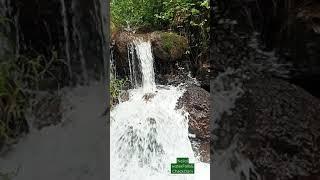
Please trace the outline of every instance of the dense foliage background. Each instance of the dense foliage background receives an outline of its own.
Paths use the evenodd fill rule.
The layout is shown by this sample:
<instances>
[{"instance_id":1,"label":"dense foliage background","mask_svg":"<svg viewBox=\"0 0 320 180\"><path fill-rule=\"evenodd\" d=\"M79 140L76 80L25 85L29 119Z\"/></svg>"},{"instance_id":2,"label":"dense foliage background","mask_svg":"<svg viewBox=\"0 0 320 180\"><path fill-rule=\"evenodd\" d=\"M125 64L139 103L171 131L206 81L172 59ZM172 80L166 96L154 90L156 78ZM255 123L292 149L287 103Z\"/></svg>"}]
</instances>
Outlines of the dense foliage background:
<instances>
[{"instance_id":1,"label":"dense foliage background","mask_svg":"<svg viewBox=\"0 0 320 180\"><path fill-rule=\"evenodd\" d=\"M195 26L205 26L208 20L209 10L209 1L207 0L202 1L192 0L113 0L111 3L111 10L112 20L116 25L121 26L129 26L133 27L150 26L154 28L160 29L171 28L179 28L190 25Z\"/></svg>"}]
</instances>

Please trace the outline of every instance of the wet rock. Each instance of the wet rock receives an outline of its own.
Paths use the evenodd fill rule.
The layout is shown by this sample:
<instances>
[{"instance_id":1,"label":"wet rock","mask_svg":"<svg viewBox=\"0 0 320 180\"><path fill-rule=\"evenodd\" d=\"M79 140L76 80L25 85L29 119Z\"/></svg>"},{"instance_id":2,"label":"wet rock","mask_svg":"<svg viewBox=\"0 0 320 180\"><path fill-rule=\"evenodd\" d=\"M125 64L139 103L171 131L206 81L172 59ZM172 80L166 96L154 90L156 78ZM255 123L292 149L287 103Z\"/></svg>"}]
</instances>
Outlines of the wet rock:
<instances>
[{"instance_id":1,"label":"wet rock","mask_svg":"<svg viewBox=\"0 0 320 180\"><path fill-rule=\"evenodd\" d=\"M146 102L151 101L151 99L157 94L153 93L148 93L144 95L143 98Z\"/></svg>"},{"instance_id":2,"label":"wet rock","mask_svg":"<svg viewBox=\"0 0 320 180\"><path fill-rule=\"evenodd\" d=\"M146 119L148 120L146 121L148 121L150 125L152 125L156 124L156 122L155 118L150 117Z\"/></svg>"},{"instance_id":3,"label":"wet rock","mask_svg":"<svg viewBox=\"0 0 320 180\"><path fill-rule=\"evenodd\" d=\"M320 112L320 101L316 98L305 91L303 89L279 79L267 78L260 78L250 80L244 84L245 94L236 101L236 105L231 114L223 114L214 135L218 137L213 143L214 150L225 150L235 142L237 143L237 150L250 159L256 167L259 174L268 179L275 179L286 180L293 177L311 175L319 173L320 169L320 117L318 113Z\"/></svg>"},{"instance_id":4,"label":"wet rock","mask_svg":"<svg viewBox=\"0 0 320 180\"><path fill-rule=\"evenodd\" d=\"M196 79L198 80L202 87L207 87L204 89L211 89L209 88L210 86L210 81L214 75L214 70L213 72L210 68L202 67L198 69L196 75Z\"/></svg>"},{"instance_id":5,"label":"wet rock","mask_svg":"<svg viewBox=\"0 0 320 180\"><path fill-rule=\"evenodd\" d=\"M198 139L208 140L210 138L209 129L210 107L209 108L210 100L210 93L203 89L199 87L195 86L189 86L191 87L187 87L187 89L183 96L178 100L177 109L184 108L189 114L189 129L190 133L195 134Z\"/></svg>"},{"instance_id":6,"label":"wet rock","mask_svg":"<svg viewBox=\"0 0 320 180\"><path fill-rule=\"evenodd\" d=\"M198 157L201 162L210 163L210 142L203 141L205 142L194 140L195 139L191 139L191 141L192 147L195 153L195 156Z\"/></svg>"},{"instance_id":7,"label":"wet rock","mask_svg":"<svg viewBox=\"0 0 320 180\"><path fill-rule=\"evenodd\" d=\"M123 93L122 91L119 97L120 99L120 102L124 102L129 100L129 92L127 91L123 91Z\"/></svg>"},{"instance_id":8,"label":"wet rock","mask_svg":"<svg viewBox=\"0 0 320 180\"><path fill-rule=\"evenodd\" d=\"M210 100L210 93L205 90L199 87L195 86L189 86L184 94L178 101L176 109L184 108L189 114L189 133L196 135L192 138L190 138L193 148L197 156L199 156L201 161L205 162L209 162L210 158L210 128L210 106L209 108Z\"/></svg>"},{"instance_id":9,"label":"wet rock","mask_svg":"<svg viewBox=\"0 0 320 180\"><path fill-rule=\"evenodd\" d=\"M114 45L116 60L116 66L119 67L124 67L128 66L127 58L128 54L128 45L133 42L133 41L136 36L134 33L123 31L125 32L119 32L113 33L112 38Z\"/></svg>"}]
</instances>

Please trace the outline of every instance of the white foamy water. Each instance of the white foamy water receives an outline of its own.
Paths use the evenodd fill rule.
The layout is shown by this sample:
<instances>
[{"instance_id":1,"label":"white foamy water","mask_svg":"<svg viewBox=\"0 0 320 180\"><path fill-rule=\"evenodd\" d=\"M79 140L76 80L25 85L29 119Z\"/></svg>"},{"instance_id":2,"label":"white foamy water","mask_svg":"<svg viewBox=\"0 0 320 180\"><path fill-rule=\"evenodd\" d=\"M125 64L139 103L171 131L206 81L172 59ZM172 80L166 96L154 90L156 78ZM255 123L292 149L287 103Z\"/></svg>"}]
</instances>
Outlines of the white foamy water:
<instances>
[{"instance_id":1,"label":"white foamy water","mask_svg":"<svg viewBox=\"0 0 320 180\"><path fill-rule=\"evenodd\" d=\"M103 83L93 83L88 87L79 87L72 89L67 89L63 94L63 106L67 109L63 116L63 123L56 126L52 126L45 128L40 131L32 129L30 133L19 141L8 154L0 158L0 180L4 179L1 174L13 173L17 171L17 174L12 176L9 180L98 180L107 179L105 173L105 158L106 144L105 140L106 136L106 119L100 115L104 111L105 103L105 89Z\"/></svg>"},{"instance_id":2,"label":"white foamy water","mask_svg":"<svg viewBox=\"0 0 320 180\"><path fill-rule=\"evenodd\" d=\"M182 110L175 110L176 104L178 100L184 93L184 89L179 87L167 86L156 86L154 77L153 60L150 42L135 41L135 45L137 56L140 62L142 75L142 87L130 90L130 96L128 101L118 104L111 112L111 122L110 126L111 136L110 142L111 154L111 180L165 180L202 180L209 179L209 164L201 163L194 155L188 135L188 114ZM195 163L195 174L184 174L174 175L170 173L170 169L171 163L176 163L176 157L188 157L190 163Z\"/></svg>"},{"instance_id":3,"label":"white foamy water","mask_svg":"<svg viewBox=\"0 0 320 180\"><path fill-rule=\"evenodd\" d=\"M233 109L236 108L236 100L241 97L244 93L242 86L242 82L240 78L232 77L236 74L240 72L239 71L229 68L224 72L219 74L219 75L216 79L212 80L210 89L213 100L211 106L214 112L213 111L211 121L213 129L219 129L219 122L221 118L224 113L231 115ZM228 148L222 150L218 150L214 149L214 156L210 158L212 161L211 166L211 171L213 179L218 180L249 180L252 175L256 175L257 180L260 180L260 176L256 173L255 168L252 162L246 157L242 155L238 152L237 141L235 137L232 143ZM213 140L219 140L216 138L224 138L223 136L219 137L212 135ZM242 75L242 79L249 78ZM243 176L242 178L241 173Z\"/></svg>"}]
</instances>

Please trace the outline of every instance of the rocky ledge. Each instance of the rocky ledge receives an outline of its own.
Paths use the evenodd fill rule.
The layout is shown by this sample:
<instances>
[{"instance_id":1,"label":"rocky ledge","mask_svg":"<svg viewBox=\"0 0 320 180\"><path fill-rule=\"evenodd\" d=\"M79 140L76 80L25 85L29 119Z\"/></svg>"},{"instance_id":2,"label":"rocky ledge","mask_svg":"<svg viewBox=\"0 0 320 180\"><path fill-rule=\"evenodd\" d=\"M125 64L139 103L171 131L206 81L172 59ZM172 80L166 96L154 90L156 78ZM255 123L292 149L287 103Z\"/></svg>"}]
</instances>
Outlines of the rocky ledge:
<instances>
[{"instance_id":1,"label":"rocky ledge","mask_svg":"<svg viewBox=\"0 0 320 180\"><path fill-rule=\"evenodd\" d=\"M186 51L188 47L188 39L175 33L169 32L162 32L158 31L149 33L144 33L142 34L123 31L121 32L117 32L112 35L112 40L114 44L115 51L114 52L117 57L116 67L127 67L128 45L133 42L134 39L141 39L150 40L155 60L161 62L176 61L182 58Z\"/></svg>"},{"instance_id":2,"label":"rocky ledge","mask_svg":"<svg viewBox=\"0 0 320 180\"><path fill-rule=\"evenodd\" d=\"M210 162L210 93L203 89L199 87L195 86L189 86L184 94L178 101L176 109L180 109L182 108L189 113L189 133L195 135L189 139L192 141L193 148L196 153L196 155L200 156L200 160L204 162Z\"/></svg>"}]
</instances>

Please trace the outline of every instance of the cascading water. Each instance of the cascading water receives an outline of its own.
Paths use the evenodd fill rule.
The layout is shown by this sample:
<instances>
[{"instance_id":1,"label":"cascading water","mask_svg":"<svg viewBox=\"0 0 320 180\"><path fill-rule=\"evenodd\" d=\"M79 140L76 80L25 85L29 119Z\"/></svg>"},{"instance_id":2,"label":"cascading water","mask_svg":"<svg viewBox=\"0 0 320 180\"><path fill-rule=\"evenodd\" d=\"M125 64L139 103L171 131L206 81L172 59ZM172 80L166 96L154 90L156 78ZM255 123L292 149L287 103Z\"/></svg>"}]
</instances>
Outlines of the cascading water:
<instances>
[{"instance_id":1,"label":"cascading water","mask_svg":"<svg viewBox=\"0 0 320 180\"><path fill-rule=\"evenodd\" d=\"M142 86L144 91L147 92L153 92L155 89L155 79L153 61L153 57L151 49L151 43L149 42L136 41L134 42L136 51L138 58L140 61L140 69L142 73Z\"/></svg>"},{"instance_id":2,"label":"cascading water","mask_svg":"<svg viewBox=\"0 0 320 180\"><path fill-rule=\"evenodd\" d=\"M219 122L224 113L231 114L233 108L236 108L236 100L241 97L244 93L242 86L242 78L249 78L244 75L239 78L237 76L242 71L229 68L224 72L220 73L214 80L212 80L210 89L212 98L213 100L211 106L214 111L211 118L212 132L219 132L220 128ZM246 157L237 151L238 149L237 138L235 137L228 148L223 149L223 150L213 147L214 154L211 158L211 172L213 175L215 180L249 180L252 174L255 175L257 180L260 180L260 176L256 173L255 168L252 162ZM213 133L211 139L216 142L219 138L224 138L224 136ZM236 161L238 163L231 164Z\"/></svg>"},{"instance_id":3,"label":"cascading water","mask_svg":"<svg viewBox=\"0 0 320 180\"><path fill-rule=\"evenodd\" d=\"M83 46L81 36L81 34L78 27L77 28L77 23L80 21L75 17L77 16L73 16L72 20L73 30L73 37L74 43L75 41L78 46L79 58L81 66L82 72L82 76L85 83L88 83L88 74L87 70L86 61L83 51ZM72 1L72 3L71 7L74 13L75 11L76 13L76 2L74 1Z\"/></svg>"},{"instance_id":4,"label":"cascading water","mask_svg":"<svg viewBox=\"0 0 320 180\"><path fill-rule=\"evenodd\" d=\"M129 70L130 72L129 76L131 84L132 87L137 88L139 85L137 79L137 74L135 68L136 70L135 61L135 56L134 45L135 44L132 43L128 44L128 60Z\"/></svg>"},{"instance_id":5,"label":"cascading water","mask_svg":"<svg viewBox=\"0 0 320 180\"><path fill-rule=\"evenodd\" d=\"M20 53L20 34L19 19L19 10L16 15L14 17L15 33L16 37L15 36L16 40L16 42L15 45L16 43L15 52L17 57Z\"/></svg>"},{"instance_id":6,"label":"cascading water","mask_svg":"<svg viewBox=\"0 0 320 180\"><path fill-rule=\"evenodd\" d=\"M12 8L9 0L0 0L0 58L5 55L9 53L9 54L13 52L14 47L12 47L12 43L9 34L13 31L13 27L11 25L11 21L9 21L9 18L12 14Z\"/></svg>"},{"instance_id":7,"label":"cascading water","mask_svg":"<svg viewBox=\"0 0 320 180\"><path fill-rule=\"evenodd\" d=\"M64 0L60 0L61 8L61 13L63 20L64 35L65 39L65 49L66 57L68 65L68 69L70 77L72 80L72 75L71 62L70 47L70 43L69 32L67 16L66 11L65 2Z\"/></svg>"},{"instance_id":8,"label":"cascading water","mask_svg":"<svg viewBox=\"0 0 320 180\"><path fill-rule=\"evenodd\" d=\"M183 95L184 91L183 87L163 86L156 86L155 82L153 64L153 59L150 42L134 41L135 51L139 61L140 69L142 76L142 87L137 88L129 91L130 97L128 101L118 104L111 112L111 144L111 180L138 180L150 179L154 180L161 179L176 179L180 180L199 179L204 180L209 178L209 164L200 163L194 155L188 135L188 119L187 113L182 110L175 110L176 104L179 98ZM175 163L177 157L188 157L190 162L195 163L195 174L181 175L176 175L170 174L170 167L171 163Z\"/></svg>"},{"instance_id":9,"label":"cascading water","mask_svg":"<svg viewBox=\"0 0 320 180\"><path fill-rule=\"evenodd\" d=\"M115 61L113 51L114 53L114 50L112 46L110 49L110 76L112 80L114 78L115 79L117 78L116 71Z\"/></svg>"},{"instance_id":10,"label":"cascading water","mask_svg":"<svg viewBox=\"0 0 320 180\"><path fill-rule=\"evenodd\" d=\"M12 8L10 5L10 1L6 0L0 0L0 8L1 10L0 15L4 17L5 17L10 14L11 14Z\"/></svg>"}]
</instances>

